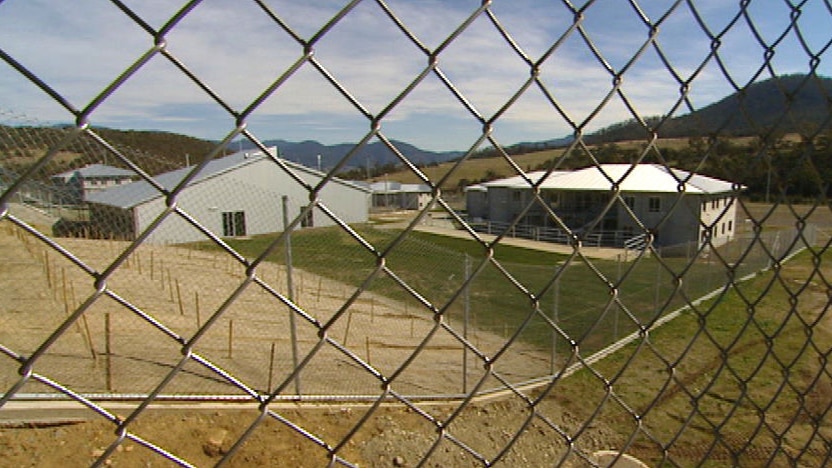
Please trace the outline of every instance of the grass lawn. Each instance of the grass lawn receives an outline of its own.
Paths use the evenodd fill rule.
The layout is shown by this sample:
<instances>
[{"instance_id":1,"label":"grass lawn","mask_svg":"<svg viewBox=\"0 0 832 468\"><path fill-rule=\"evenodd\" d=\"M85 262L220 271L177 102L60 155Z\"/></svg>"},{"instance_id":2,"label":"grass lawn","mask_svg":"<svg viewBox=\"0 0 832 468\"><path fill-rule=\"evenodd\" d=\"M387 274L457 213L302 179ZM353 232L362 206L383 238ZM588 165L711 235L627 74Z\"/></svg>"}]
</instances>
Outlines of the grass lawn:
<instances>
[{"instance_id":1,"label":"grass lawn","mask_svg":"<svg viewBox=\"0 0 832 468\"><path fill-rule=\"evenodd\" d=\"M571 340L577 341L586 354L596 350L698 297L722 285L727 279L723 265L714 257L692 263L686 258L658 258L646 256L634 262L571 259L563 255L504 245L495 248L495 262L487 261L482 246L471 240L411 231L401 242L395 241L401 231L374 228L368 224L353 227L363 240L359 242L338 227L301 230L293 233L291 240L294 267L356 287L362 284L377 267L380 255L384 252L385 266L392 274L380 272L368 286L369 291L402 302L409 312L430 314L439 309L451 323L461 324L465 315L476 329L509 336L525 323L519 339L546 349L568 346L565 338L554 333L549 322L555 322ZM247 258L254 259L279 237L275 234L243 239L228 239L229 244ZM285 243L275 247L266 261L281 263L285 262ZM476 274L466 294L457 294L464 284L467 272ZM418 300L399 281L418 294ZM207 244L198 244L197 248L214 248ZM618 285L617 303L613 290Z\"/></svg>"},{"instance_id":2,"label":"grass lawn","mask_svg":"<svg viewBox=\"0 0 832 468\"><path fill-rule=\"evenodd\" d=\"M672 465L690 465L699 463L694 457L711 457L710 466L738 465L750 466L764 463L755 454L767 453L781 438L786 449L777 455L773 465L794 465L788 457L806 450L809 460L829 452L818 432L828 438L832 433L832 421L828 417L832 402L832 380L827 361L832 341L832 318L829 314L828 283L815 273L812 256L805 251L777 271L769 271L733 288L723 296L686 312L676 320L650 333L648 340L633 344L594 365L594 372L583 369L562 383L569 391L554 391L551 396L581 417L590 417L597 405L605 406L598 418L618 430L622 441L634 436L630 452L655 465L661 461L662 444L669 445L673 438L679 437L668 452ZM820 263L823 277L830 278L832 254L825 252ZM610 381L609 387L598 376Z\"/></svg>"}]
</instances>

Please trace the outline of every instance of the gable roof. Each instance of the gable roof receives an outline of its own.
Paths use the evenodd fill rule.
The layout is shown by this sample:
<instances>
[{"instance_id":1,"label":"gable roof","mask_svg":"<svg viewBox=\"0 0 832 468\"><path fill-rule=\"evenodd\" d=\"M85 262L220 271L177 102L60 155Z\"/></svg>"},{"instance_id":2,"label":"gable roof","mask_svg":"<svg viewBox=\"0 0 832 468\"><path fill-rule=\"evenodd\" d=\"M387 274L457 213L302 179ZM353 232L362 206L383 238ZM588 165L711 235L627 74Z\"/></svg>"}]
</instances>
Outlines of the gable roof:
<instances>
[{"instance_id":1,"label":"gable roof","mask_svg":"<svg viewBox=\"0 0 832 468\"><path fill-rule=\"evenodd\" d=\"M680 183L684 183L684 192L692 194L715 194L732 192L746 187L734 183L678 169L668 168L659 164L602 164L572 171L555 171L539 186L543 189L577 191L610 191L614 183L618 184L621 192L642 193L679 193ZM484 183L486 187L503 187L519 189L529 189L529 185L520 175L508 178ZM532 181L536 181L546 172L537 171L526 174Z\"/></svg>"},{"instance_id":2,"label":"gable roof","mask_svg":"<svg viewBox=\"0 0 832 468\"><path fill-rule=\"evenodd\" d=\"M368 184L370 188L374 193L431 193L432 191L430 187L424 184L414 184L402 183L394 181L381 181Z\"/></svg>"},{"instance_id":3,"label":"gable roof","mask_svg":"<svg viewBox=\"0 0 832 468\"><path fill-rule=\"evenodd\" d=\"M87 165L81 168L74 169L58 174L51 176L54 178L60 178L67 180L79 175L83 178L132 178L137 177L137 174L131 170L116 167L103 164L96 163Z\"/></svg>"},{"instance_id":4,"label":"gable roof","mask_svg":"<svg viewBox=\"0 0 832 468\"><path fill-rule=\"evenodd\" d=\"M88 202L113 206L125 209L129 209L149 201L164 196L154 186L144 180L134 182L110 188L91 194L86 198ZM188 185L189 187L202 182L267 158L262 152L242 151L221 158L217 158L209 162L195 177ZM185 167L154 176L153 179L167 190L172 190L194 167ZM282 159L282 162L294 170L322 177L326 174L296 163ZM331 181L368 193L369 189L335 178ZM275 148L269 148L269 152L273 155L277 154Z\"/></svg>"}]
</instances>

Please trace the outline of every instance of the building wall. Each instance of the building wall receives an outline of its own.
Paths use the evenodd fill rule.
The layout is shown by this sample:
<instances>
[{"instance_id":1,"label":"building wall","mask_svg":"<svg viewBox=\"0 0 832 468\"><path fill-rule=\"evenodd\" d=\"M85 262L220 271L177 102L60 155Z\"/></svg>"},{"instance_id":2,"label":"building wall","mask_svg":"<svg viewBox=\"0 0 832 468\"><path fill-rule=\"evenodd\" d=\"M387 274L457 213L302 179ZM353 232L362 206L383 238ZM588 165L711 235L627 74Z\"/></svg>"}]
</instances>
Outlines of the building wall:
<instances>
[{"instance_id":1,"label":"building wall","mask_svg":"<svg viewBox=\"0 0 832 468\"><path fill-rule=\"evenodd\" d=\"M223 213L244 212L246 236L283 231L283 195L288 196L288 217L290 223L298 217L302 208L310 203L307 190L299 185L271 161L261 160L244 166L193 185L184 190L177 200L178 205L201 224L222 238L224 234ZM320 201L346 223L359 223L368 221L369 193L350 186L332 182L323 189L320 195ZM205 236L181 217L174 213L169 216L147 240L153 243L178 243L205 240ZM133 208L136 225L139 231L145 230L165 208L165 200L160 197ZM313 211L311 226L327 226L336 224L317 207ZM298 172L302 179L312 186L321 180L316 175Z\"/></svg>"},{"instance_id":2,"label":"building wall","mask_svg":"<svg viewBox=\"0 0 832 468\"><path fill-rule=\"evenodd\" d=\"M701 217L703 223L714 226L711 230L712 242L715 246L722 245L732 239L736 228L736 203L730 204L731 195L723 194L706 197L700 195L686 194L677 205L678 193L633 193L622 193L623 199L632 203L632 211L643 225L657 234L656 245L663 246L702 241L702 231L706 230L699 221ZM467 205L471 219L485 215L489 221L510 223L523 209L532 195L531 191L502 187L489 187L487 194L474 191L467 192ZM608 200L609 194L605 192L593 192L553 191L550 198L558 201L551 206L571 228L577 228L596 216ZM599 229L626 231L631 230L635 236L641 229L622 205L618 204L614 212L610 213ZM534 217L531 209L526 220L542 218L541 226L549 226L544 216ZM670 213L670 218L663 220Z\"/></svg>"},{"instance_id":3,"label":"building wall","mask_svg":"<svg viewBox=\"0 0 832 468\"><path fill-rule=\"evenodd\" d=\"M96 237L130 240L135 237L134 228L134 222L131 211L111 206L96 204L90 204L90 226L96 230L91 234Z\"/></svg>"},{"instance_id":4,"label":"building wall","mask_svg":"<svg viewBox=\"0 0 832 468\"><path fill-rule=\"evenodd\" d=\"M515 189L503 187L488 187L488 219L493 222L504 223L511 222L523 209L527 202L526 200L531 194L526 190Z\"/></svg>"},{"instance_id":5,"label":"building wall","mask_svg":"<svg viewBox=\"0 0 832 468\"><path fill-rule=\"evenodd\" d=\"M473 221L481 221L488 217L488 192L484 190L470 190L466 192L466 211L469 219Z\"/></svg>"},{"instance_id":6,"label":"building wall","mask_svg":"<svg viewBox=\"0 0 832 468\"><path fill-rule=\"evenodd\" d=\"M703 231L709 231L712 245L719 246L728 242L734 237L737 227L737 202L735 198L727 194L721 194L708 197L702 197L700 205L700 214L703 224L708 227L700 226L700 241L704 237Z\"/></svg>"}]
</instances>

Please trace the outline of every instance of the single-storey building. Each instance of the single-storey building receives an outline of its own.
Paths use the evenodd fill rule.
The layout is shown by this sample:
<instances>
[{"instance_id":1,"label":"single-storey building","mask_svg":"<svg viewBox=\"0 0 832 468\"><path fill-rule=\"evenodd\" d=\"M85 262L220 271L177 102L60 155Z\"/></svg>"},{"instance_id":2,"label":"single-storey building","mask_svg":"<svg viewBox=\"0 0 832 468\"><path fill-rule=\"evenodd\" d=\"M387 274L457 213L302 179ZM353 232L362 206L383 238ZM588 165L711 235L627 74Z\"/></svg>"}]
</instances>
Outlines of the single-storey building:
<instances>
[{"instance_id":1,"label":"single-storey building","mask_svg":"<svg viewBox=\"0 0 832 468\"><path fill-rule=\"evenodd\" d=\"M372 191L372 207L376 209L399 210L421 210L429 203L432 197L432 191L429 186L422 184L408 184L391 181L380 181L369 184L369 187Z\"/></svg>"},{"instance_id":2,"label":"single-storey building","mask_svg":"<svg viewBox=\"0 0 832 468\"><path fill-rule=\"evenodd\" d=\"M655 245L666 246L694 242L703 243L708 238L714 246L730 241L736 230L736 198L743 187L734 183L656 164L602 164L572 171L554 171L540 185L540 195L545 207L538 201L533 202L534 195L529 183L519 176L481 183L466 189L467 218L479 228L487 224L490 230L499 231L494 225L508 225L523 213L515 228L522 235L540 238L565 239L560 225L547 211L546 206L573 232L584 233L599 245L621 246L644 233L639 222L653 234ZM545 171L526 174L535 183L545 176ZM615 184L619 187L620 199L613 201ZM591 232L586 232L596 223Z\"/></svg>"},{"instance_id":3,"label":"single-storey building","mask_svg":"<svg viewBox=\"0 0 832 468\"><path fill-rule=\"evenodd\" d=\"M86 200L88 195L112 187L130 183L137 179L137 175L131 170L96 163L51 176L51 180L56 188L55 192L60 199L54 202L62 204L78 204Z\"/></svg>"},{"instance_id":4,"label":"single-storey building","mask_svg":"<svg viewBox=\"0 0 832 468\"><path fill-rule=\"evenodd\" d=\"M177 205L203 226L221 237L246 236L283 231L283 196L287 197L287 217L291 223L309 203L308 190L262 152L248 151L219 158L209 162L177 197ZM147 229L166 207L166 196L145 180L135 182L94 193L89 195L91 229L100 236L133 239ZM360 223L368 221L370 190L336 178L324 187L319 196L319 201L346 223ZM147 237L147 242L169 244L205 240L206 236L174 212ZM287 160L282 160L295 176L310 186L318 184L326 174ZM154 180L168 190L173 190L193 168L187 167L155 176ZM322 211L315 207L298 227L326 226L336 224Z\"/></svg>"}]
</instances>

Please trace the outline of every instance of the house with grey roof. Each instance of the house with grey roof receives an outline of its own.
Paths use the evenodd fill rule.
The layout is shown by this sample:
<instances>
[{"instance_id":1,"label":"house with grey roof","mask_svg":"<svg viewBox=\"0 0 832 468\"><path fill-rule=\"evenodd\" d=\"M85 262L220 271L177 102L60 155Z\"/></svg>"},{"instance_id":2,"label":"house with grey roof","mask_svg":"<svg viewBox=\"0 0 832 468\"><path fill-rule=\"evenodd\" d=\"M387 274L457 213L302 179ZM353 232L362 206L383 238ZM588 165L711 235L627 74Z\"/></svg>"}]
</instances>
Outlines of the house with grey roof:
<instances>
[{"instance_id":1,"label":"house with grey roof","mask_svg":"<svg viewBox=\"0 0 832 468\"><path fill-rule=\"evenodd\" d=\"M212 160L191 180L176 198L176 206L197 223L220 237L238 237L283 231L283 207L285 196L288 218L291 223L309 203L309 187L314 187L325 177L324 173L287 160L281 160L288 170L284 170L272 159L276 153L273 148L270 155L255 151L241 152ZM90 194L90 221L93 231L104 237L135 239L157 220L167 207L167 193L175 188L195 168L186 167L152 177L155 184L142 180ZM346 223L367 223L371 190L333 177L321 190L319 196L320 203ZM172 244L205 240L207 236L181 215L173 212L163 220L146 239L150 243ZM328 226L336 223L323 211L316 207L302 220L298 227Z\"/></svg>"},{"instance_id":2,"label":"house with grey roof","mask_svg":"<svg viewBox=\"0 0 832 468\"><path fill-rule=\"evenodd\" d=\"M137 174L130 170L96 163L51 176L51 180L56 189L56 194L61 194L56 202L62 204L79 204L86 200L88 195L112 187L130 183L137 179Z\"/></svg>"},{"instance_id":3,"label":"house with grey roof","mask_svg":"<svg viewBox=\"0 0 832 468\"><path fill-rule=\"evenodd\" d=\"M377 210L421 210L429 203L432 198L432 191L430 187L424 184L409 184L392 181L380 181L369 184L369 187L372 191L372 207Z\"/></svg>"},{"instance_id":4,"label":"house with grey roof","mask_svg":"<svg viewBox=\"0 0 832 468\"><path fill-rule=\"evenodd\" d=\"M497 232L519 219L511 231L523 236L568 241L567 232L577 233L586 241L596 245L622 246L649 231L653 236L655 245L666 246L694 242L701 244L707 241L716 246L729 241L736 232L736 198L743 187L738 184L657 164L604 164L570 171L556 171L547 175L542 171L477 184L466 189L467 216L476 228ZM536 183L539 187L539 198L535 197L532 187Z\"/></svg>"}]
</instances>

